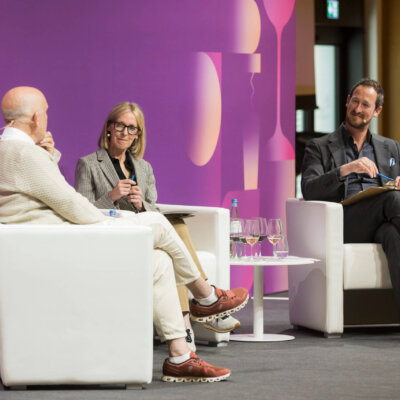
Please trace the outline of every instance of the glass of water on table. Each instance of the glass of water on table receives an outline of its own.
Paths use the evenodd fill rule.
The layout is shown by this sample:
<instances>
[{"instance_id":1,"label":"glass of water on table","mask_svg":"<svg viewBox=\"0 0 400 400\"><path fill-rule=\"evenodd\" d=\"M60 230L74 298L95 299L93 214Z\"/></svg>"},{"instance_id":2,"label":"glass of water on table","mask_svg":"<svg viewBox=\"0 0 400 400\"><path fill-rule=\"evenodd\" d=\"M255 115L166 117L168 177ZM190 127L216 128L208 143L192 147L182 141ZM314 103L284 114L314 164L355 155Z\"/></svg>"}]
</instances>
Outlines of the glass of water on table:
<instances>
[{"instance_id":1,"label":"glass of water on table","mask_svg":"<svg viewBox=\"0 0 400 400\"><path fill-rule=\"evenodd\" d=\"M285 258L288 256L289 252L289 248L287 238L285 235L283 235L280 241L276 243L275 251L274 253L274 257L281 258Z\"/></svg>"},{"instance_id":2,"label":"glass of water on table","mask_svg":"<svg viewBox=\"0 0 400 400\"><path fill-rule=\"evenodd\" d=\"M236 219L231 219L230 226L230 234L231 246L232 246L231 250L231 254L232 258L236 258L236 259L241 256L240 236L241 237L242 236L243 226L243 220L239 218L234 218Z\"/></svg>"}]
</instances>

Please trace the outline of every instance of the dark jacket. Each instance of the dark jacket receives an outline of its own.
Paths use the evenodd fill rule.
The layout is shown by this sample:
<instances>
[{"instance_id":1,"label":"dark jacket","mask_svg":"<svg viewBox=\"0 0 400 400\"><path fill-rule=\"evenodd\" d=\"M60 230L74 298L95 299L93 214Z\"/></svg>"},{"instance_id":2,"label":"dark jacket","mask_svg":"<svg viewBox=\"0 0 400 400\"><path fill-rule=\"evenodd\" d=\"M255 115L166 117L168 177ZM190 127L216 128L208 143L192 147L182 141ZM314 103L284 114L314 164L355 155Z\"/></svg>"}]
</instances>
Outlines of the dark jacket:
<instances>
[{"instance_id":1,"label":"dark jacket","mask_svg":"<svg viewBox=\"0 0 400 400\"><path fill-rule=\"evenodd\" d=\"M345 148L342 131L344 128L343 123L335 132L320 138L314 139L309 141L306 147L302 167L302 180L301 184L303 196L305 200L321 200L326 201L339 202L346 198L348 179L339 177L339 168L346 163ZM377 167L379 172L384 175L393 178L400 175L400 146L398 142L372 133L371 138L375 153ZM379 178L382 186L385 183Z\"/></svg>"}]
</instances>

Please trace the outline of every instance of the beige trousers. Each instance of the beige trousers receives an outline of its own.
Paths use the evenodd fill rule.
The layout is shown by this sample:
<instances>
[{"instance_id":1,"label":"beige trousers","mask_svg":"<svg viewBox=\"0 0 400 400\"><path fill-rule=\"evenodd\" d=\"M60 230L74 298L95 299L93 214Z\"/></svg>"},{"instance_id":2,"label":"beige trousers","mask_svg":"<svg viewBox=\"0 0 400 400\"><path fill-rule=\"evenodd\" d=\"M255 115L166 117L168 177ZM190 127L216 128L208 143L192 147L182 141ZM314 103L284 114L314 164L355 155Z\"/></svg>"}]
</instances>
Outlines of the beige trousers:
<instances>
[{"instance_id":1,"label":"beige trousers","mask_svg":"<svg viewBox=\"0 0 400 400\"><path fill-rule=\"evenodd\" d=\"M197 255L191 238L189 229L188 227L182 218L172 217L168 219L174 228L177 233L184 243L197 267L202 277L206 280L208 279L204 271L203 270ZM190 312L189 303L188 290L186 286L177 286L178 295L182 312Z\"/></svg>"},{"instance_id":2,"label":"beige trousers","mask_svg":"<svg viewBox=\"0 0 400 400\"><path fill-rule=\"evenodd\" d=\"M185 285L194 281L200 277L200 273L189 252L185 245L166 218L161 214L157 212L147 212L145 213L134 214L115 219L111 218L101 224L108 225L114 224L123 225L138 225L149 226L153 232L153 246L155 250L154 256L153 287L153 301L154 323L158 332L165 340L169 340L186 336L182 313L179 302L176 286Z\"/></svg>"}]
</instances>

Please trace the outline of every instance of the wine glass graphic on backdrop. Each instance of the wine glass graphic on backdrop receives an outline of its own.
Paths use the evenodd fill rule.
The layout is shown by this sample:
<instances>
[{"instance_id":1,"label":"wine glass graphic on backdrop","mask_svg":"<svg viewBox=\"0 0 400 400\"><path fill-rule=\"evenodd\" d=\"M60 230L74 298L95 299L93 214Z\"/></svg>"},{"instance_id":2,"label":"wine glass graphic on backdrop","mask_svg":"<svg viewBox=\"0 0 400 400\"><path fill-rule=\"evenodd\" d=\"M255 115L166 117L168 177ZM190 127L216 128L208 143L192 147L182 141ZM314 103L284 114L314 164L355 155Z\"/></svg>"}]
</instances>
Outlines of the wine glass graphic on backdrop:
<instances>
[{"instance_id":1,"label":"wine glass graphic on backdrop","mask_svg":"<svg viewBox=\"0 0 400 400\"><path fill-rule=\"evenodd\" d=\"M277 108L276 125L274 133L267 143L266 151L269 156L269 160L276 161L294 159L295 157L293 148L289 141L283 133L281 126L281 42L283 29L288 22L292 14L296 0L262 0L268 17L275 29L277 36L277 75L276 79L277 85L277 92L276 96Z\"/></svg>"},{"instance_id":2,"label":"wine glass graphic on backdrop","mask_svg":"<svg viewBox=\"0 0 400 400\"><path fill-rule=\"evenodd\" d=\"M268 228L267 238L273 246L273 254L275 258L276 250L276 244L281 240L283 233L282 223L280 219L270 219L267 224Z\"/></svg>"},{"instance_id":3,"label":"wine glass graphic on backdrop","mask_svg":"<svg viewBox=\"0 0 400 400\"><path fill-rule=\"evenodd\" d=\"M248 260L254 260L253 253L253 248L254 244L258 242L260 234L260 228L259 221L256 219L247 219L245 223L244 233L245 235L246 241L251 247L250 259Z\"/></svg>"}]
</instances>

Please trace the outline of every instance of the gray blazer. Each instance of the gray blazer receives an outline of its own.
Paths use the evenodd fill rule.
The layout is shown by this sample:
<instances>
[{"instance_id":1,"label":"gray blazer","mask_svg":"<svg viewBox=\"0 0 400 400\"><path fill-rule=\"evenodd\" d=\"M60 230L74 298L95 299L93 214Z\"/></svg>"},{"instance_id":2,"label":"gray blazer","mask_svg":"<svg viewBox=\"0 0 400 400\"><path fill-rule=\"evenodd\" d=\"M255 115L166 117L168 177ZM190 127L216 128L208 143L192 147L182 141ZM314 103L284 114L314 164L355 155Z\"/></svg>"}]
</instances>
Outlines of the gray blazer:
<instances>
[{"instance_id":1,"label":"gray blazer","mask_svg":"<svg viewBox=\"0 0 400 400\"><path fill-rule=\"evenodd\" d=\"M89 199L89 201L99 208L116 209L126 210L138 212L136 208L124 197L118 200L114 203L111 199L109 192L113 189L120 180L106 150L100 149L95 152L79 159L75 173L75 187L78 192ZM157 192L155 184L155 179L151 165L143 159L136 159L130 156L135 169L136 181L143 194L143 206L146 211L157 211L155 204L157 197Z\"/></svg>"},{"instance_id":2,"label":"gray blazer","mask_svg":"<svg viewBox=\"0 0 400 400\"><path fill-rule=\"evenodd\" d=\"M305 200L318 200L339 202L346 198L348 178L339 178L339 169L346 161L345 150L342 133L343 124L335 132L320 138L309 141L306 147L302 167L302 192ZM374 134L372 134L371 138L375 153L376 162L379 172L384 175L393 178L400 175L400 147L399 143L391 139ZM382 185L387 182L379 178Z\"/></svg>"}]
</instances>

